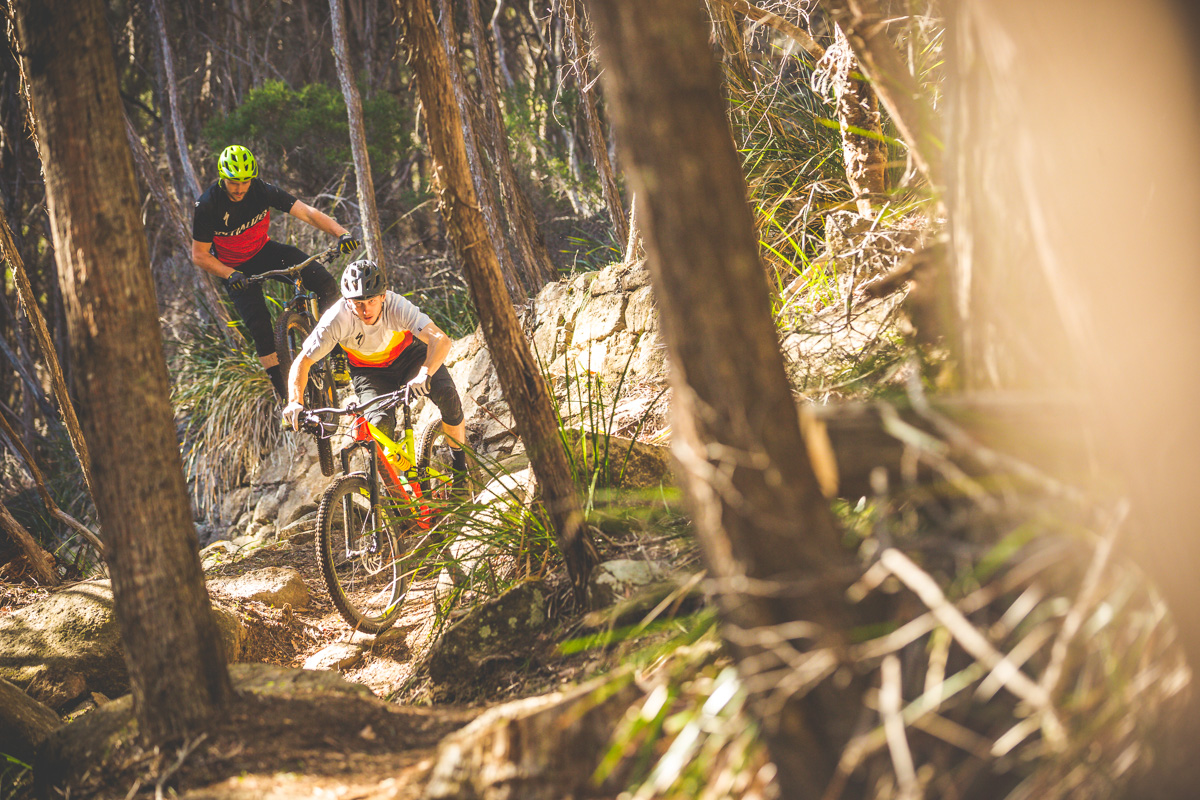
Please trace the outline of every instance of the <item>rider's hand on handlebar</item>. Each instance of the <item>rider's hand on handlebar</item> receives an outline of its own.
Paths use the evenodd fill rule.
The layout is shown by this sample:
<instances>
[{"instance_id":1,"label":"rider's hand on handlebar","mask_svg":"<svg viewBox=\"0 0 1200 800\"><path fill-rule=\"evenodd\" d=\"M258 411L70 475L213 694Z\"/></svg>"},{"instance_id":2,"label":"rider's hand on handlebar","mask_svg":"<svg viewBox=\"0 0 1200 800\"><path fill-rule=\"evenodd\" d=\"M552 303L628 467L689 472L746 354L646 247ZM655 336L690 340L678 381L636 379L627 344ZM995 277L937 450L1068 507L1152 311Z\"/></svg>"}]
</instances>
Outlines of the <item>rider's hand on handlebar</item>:
<instances>
[{"instance_id":1,"label":"rider's hand on handlebar","mask_svg":"<svg viewBox=\"0 0 1200 800\"><path fill-rule=\"evenodd\" d=\"M353 252L359 248L361 243L351 233L347 232L339 237L339 247L341 254L345 255Z\"/></svg>"},{"instance_id":2,"label":"rider's hand on handlebar","mask_svg":"<svg viewBox=\"0 0 1200 800\"><path fill-rule=\"evenodd\" d=\"M410 398L426 397L429 393L430 389L427 370L423 365L416 376L407 382L406 386L408 390Z\"/></svg>"},{"instance_id":3,"label":"rider's hand on handlebar","mask_svg":"<svg viewBox=\"0 0 1200 800\"><path fill-rule=\"evenodd\" d=\"M287 404L282 412L283 423L285 428L289 428L293 430L299 430L299 416L304 411L304 407L302 403L292 401Z\"/></svg>"},{"instance_id":4,"label":"rider's hand on handlebar","mask_svg":"<svg viewBox=\"0 0 1200 800\"><path fill-rule=\"evenodd\" d=\"M244 291L248 286L247 278L245 274L236 269L223 280L228 289L236 291Z\"/></svg>"}]
</instances>

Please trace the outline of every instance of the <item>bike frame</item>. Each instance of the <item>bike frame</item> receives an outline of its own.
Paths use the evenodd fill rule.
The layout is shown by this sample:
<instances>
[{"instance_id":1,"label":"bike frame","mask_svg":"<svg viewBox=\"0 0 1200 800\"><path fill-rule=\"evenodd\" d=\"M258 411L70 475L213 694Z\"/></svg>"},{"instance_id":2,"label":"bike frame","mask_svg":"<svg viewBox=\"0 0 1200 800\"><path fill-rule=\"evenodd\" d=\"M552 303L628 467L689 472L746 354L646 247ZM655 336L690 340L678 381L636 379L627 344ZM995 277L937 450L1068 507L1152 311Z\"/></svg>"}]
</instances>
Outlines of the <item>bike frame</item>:
<instances>
[{"instance_id":1,"label":"bike frame","mask_svg":"<svg viewBox=\"0 0 1200 800\"><path fill-rule=\"evenodd\" d=\"M416 459L414 438L411 423L411 410L407 403L403 403L404 422L402 443L394 442L360 413L356 414L351 422L351 433L354 443L342 449L340 454L343 472L348 474L350 457L355 449L363 449L369 452L369 483L371 494L370 499L373 506L378 503L379 476L382 472L384 486L389 498L404 503L414 511L412 517L420 530L427 531L432 525L429 505L422 503L423 495L420 478L416 471ZM391 452L401 457L402 466L399 471L385 454Z\"/></svg>"}]
</instances>

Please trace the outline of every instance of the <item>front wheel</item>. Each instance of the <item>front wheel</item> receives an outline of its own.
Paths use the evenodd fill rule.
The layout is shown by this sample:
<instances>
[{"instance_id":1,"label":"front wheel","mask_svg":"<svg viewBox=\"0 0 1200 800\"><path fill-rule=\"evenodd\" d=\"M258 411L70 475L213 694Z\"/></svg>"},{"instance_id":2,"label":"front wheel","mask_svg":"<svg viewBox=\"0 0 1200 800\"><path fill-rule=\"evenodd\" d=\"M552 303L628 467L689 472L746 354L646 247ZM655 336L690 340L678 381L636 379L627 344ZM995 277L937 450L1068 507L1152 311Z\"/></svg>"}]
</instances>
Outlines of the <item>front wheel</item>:
<instances>
[{"instance_id":1,"label":"front wheel","mask_svg":"<svg viewBox=\"0 0 1200 800\"><path fill-rule=\"evenodd\" d=\"M316 552L333 604L351 627L369 634L380 634L395 622L408 585L408 577L403 570L394 519L381 497L379 503L372 506L367 478L361 473L351 473L336 480L325 492L318 507Z\"/></svg>"},{"instance_id":2,"label":"front wheel","mask_svg":"<svg viewBox=\"0 0 1200 800\"><path fill-rule=\"evenodd\" d=\"M417 470L421 480L422 493L435 508L444 508L455 499L455 488L460 485L466 486L466 475L458 475L454 472L451 450L448 439L443 431L441 418L435 417L423 427L417 439Z\"/></svg>"},{"instance_id":3,"label":"front wheel","mask_svg":"<svg viewBox=\"0 0 1200 800\"><path fill-rule=\"evenodd\" d=\"M293 362L300 353L304 341L312 330L312 321L308 314L295 308L287 308L276 318L275 333L275 343L281 372L286 382ZM304 405L309 408L333 407L334 403L333 381L328 366L323 362L312 369L304 393ZM317 449L323 475L331 476L336 472L329 438L317 437Z\"/></svg>"}]
</instances>

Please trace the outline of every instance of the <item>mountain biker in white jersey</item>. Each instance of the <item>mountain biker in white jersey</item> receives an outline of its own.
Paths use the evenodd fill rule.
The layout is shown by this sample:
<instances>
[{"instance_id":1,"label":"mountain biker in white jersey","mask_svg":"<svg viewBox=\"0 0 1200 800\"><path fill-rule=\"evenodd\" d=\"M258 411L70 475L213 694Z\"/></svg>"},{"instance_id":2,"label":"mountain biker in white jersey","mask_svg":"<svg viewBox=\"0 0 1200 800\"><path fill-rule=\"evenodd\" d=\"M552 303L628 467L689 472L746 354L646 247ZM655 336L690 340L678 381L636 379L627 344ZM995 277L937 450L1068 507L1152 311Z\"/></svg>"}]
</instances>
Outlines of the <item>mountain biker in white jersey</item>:
<instances>
[{"instance_id":1,"label":"mountain biker in white jersey","mask_svg":"<svg viewBox=\"0 0 1200 800\"><path fill-rule=\"evenodd\" d=\"M458 392L444 362L451 346L451 339L409 300L387 289L385 274L375 262L364 258L347 266L341 278L341 299L325 312L301 348L288 377L288 403L283 410L284 419L295 428L299 413L303 410L303 393L310 369L336 345L341 345L349 360L353 389L361 403L407 385L414 396L429 396L441 413L443 429L450 444L454 469L460 473L466 470L465 454L460 446L465 436L464 417ZM394 438L395 422L394 409L368 411L366 418L390 438Z\"/></svg>"}]
</instances>

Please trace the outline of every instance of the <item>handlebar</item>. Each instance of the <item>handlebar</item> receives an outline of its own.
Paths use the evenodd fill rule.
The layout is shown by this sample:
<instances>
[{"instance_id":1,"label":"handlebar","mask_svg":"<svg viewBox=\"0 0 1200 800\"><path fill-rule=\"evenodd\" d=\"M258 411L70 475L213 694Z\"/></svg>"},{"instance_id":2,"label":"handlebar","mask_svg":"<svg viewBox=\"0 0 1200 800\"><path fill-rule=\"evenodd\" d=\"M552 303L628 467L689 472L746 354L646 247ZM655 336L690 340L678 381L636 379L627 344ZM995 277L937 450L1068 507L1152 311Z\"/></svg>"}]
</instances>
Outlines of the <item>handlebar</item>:
<instances>
[{"instance_id":1,"label":"handlebar","mask_svg":"<svg viewBox=\"0 0 1200 800\"><path fill-rule=\"evenodd\" d=\"M410 388L406 384L403 388L393 392L382 394L363 403L350 402L340 408L329 408L305 409L300 416L300 428L312 433L323 433L324 424L321 418L321 414L335 414L343 416L357 416L372 408L378 407L386 409L397 405L409 403L410 395Z\"/></svg>"},{"instance_id":2,"label":"handlebar","mask_svg":"<svg viewBox=\"0 0 1200 800\"><path fill-rule=\"evenodd\" d=\"M246 276L247 283L259 283L268 279L279 278L290 278L296 275L304 268L315 261L319 260L326 264L330 263L339 252L340 245L336 244L328 249L317 253L301 262L287 268Z\"/></svg>"}]
</instances>

